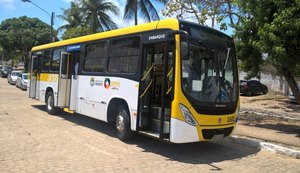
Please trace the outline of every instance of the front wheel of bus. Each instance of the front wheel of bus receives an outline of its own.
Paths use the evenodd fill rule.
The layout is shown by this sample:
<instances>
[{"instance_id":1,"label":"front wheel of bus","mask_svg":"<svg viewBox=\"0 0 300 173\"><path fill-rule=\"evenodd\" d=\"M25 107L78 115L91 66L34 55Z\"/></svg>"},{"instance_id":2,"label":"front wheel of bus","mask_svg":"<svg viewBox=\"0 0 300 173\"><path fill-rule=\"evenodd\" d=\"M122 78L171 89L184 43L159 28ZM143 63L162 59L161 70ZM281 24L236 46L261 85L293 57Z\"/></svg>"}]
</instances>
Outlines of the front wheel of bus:
<instances>
[{"instance_id":1,"label":"front wheel of bus","mask_svg":"<svg viewBox=\"0 0 300 173\"><path fill-rule=\"evenodd\" d=\"M120 140L125 141L130 139L133 135L133 133L130 128L130 121L129 114L126 108L122 105L120 105L118 111L117 110L116 123L116 128L117 136Z\"/></svg>"},{"instance_id":2,"label":"front wheel of bus","mask_svg":"<svg viewBox=\"0 0 300 173\"><path fill-rule=\"evenodd\" d=\"M54 97L53 92L49 91L51 92L48 92L46 99L46 110L48 114L55 115L57 113L57 109L54 105Z\"/></svg>"}]
</instances>

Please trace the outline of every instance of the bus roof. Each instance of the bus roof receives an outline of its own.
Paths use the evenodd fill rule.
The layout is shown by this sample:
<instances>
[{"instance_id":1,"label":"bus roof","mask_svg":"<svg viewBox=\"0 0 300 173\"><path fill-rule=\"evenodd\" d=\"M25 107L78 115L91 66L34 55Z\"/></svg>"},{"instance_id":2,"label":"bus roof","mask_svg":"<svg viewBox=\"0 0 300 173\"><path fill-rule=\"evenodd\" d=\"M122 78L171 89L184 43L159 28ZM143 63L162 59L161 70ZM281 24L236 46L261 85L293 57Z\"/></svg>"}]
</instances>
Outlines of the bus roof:
<instances>
[{"instance_id":1,"label":"bus roof","mask_svg":"<svg viewBox=\"0 0 300 173\"><path fill-rule=\"evenodd\" d=\"M175 19L167 19L165 20L157 21L130 27L114 30L88 35L70 39L52 43L36 46L32 48L32 51L37 51L50 48L63 46L75 44L92 41L117 36L126 35L140 32L152 30L157 29L165 29L167 28L176 30L179 29L179 21Z\"/></svg>"}]
</instances>

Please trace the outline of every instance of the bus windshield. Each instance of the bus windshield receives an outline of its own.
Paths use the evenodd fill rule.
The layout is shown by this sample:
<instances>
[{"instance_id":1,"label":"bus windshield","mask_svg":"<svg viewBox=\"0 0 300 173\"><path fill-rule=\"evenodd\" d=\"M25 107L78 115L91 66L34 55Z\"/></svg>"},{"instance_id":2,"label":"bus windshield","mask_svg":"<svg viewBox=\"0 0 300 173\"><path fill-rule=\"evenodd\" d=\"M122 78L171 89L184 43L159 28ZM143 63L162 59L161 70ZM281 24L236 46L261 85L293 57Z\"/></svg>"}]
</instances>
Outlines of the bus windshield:
<instances>
[{"instance_id":1,"label":"bus windshield","mask_svg":"<svg viewBox=\"0 0 300 173\"><path fill-rule=\"evenodd\" d=\"M189 58L185 60L182 60L182 87L185 92L190 96L196 100L202 102L212 102L214 103L225 102L223 103L236 101L236 97L237 89L234 85L234 62L235 56L234 49L229 47L220 49L215 48L211 48L193 44L189 44Z\"/></svg>"},{"instance_id":2,"label":"bus windshield","mask_svg":"<svg viewBox=\"0 0 300 173\"><path fill-rule=\"evenodd\" d=\"M189 27L190 38L188 42L188 56L182 57L182 90L194 106L201 105L207 107L226 107L237 102L238 95L237 80L236 54L233 42L231 38L227 36L205 28L197 28L193 27Z\"/></svg>"}]
</instances>

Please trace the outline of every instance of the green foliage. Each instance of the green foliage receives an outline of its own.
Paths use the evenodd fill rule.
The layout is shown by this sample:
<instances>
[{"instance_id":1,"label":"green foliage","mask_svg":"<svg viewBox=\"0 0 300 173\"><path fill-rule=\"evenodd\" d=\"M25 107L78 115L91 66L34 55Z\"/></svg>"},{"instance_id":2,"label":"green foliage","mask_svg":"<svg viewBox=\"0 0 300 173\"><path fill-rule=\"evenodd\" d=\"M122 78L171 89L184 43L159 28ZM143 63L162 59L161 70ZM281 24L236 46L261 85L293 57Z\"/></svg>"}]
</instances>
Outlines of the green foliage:
<instances>
[{"instance_id":1,"label":"green foliage","mask_svg":"<svg viewBox=\"0 0 300 173\"><path fill-rule=\"evenodd\" d=\"M227 0L203 0L199 1L193 0L170 0L162 11L163 16L170 17L175 17L179 19L195 19L194 21L200 24L209 26L213 28L218 24L221 30L227 30L229 26L233 28L238 24L240 15L235 12L238 11L235 1Z\"/></svg>"},{"instance_id":2,"label":"green foliage","mask_svg":"<svg viewBox=\"0 0 300 173\"><path fill-rule=\"evenodd\" d=\"M137 24L137 14L139 10L139 12L140 16L148 22L154 21L160 19L158 13L153 4L151 1L152 0L127 0L125 5L124 12L124 19L129 20L135 18L135 24ZM165 4L167 3L167 0L155 0L158 2Z\"/></svg>"},{"instance_id":3,"label":"green foliage","mask_svg":"<svg viewBox=\"0 0 300 173\"><path fill-rule=\"evenodd\" d=\"M241 25L238 26L235 35L238 39L239 52L239 57L243 65L243 70L247 71L249 76L259 76L260 67L263 62L266 61L270 63L276 68L278 72L284 76L288 82L295 96L300 99L300 94L295 92L297 92L294 76L299 75L300 59L300 3L296 0L259 0L255 1L249 0L239 0L238 4L243 16L240 21Z\"/></svg>"},{"instance_id":4,"label":"green foliage","mask_svg":"<svg viewBox=\"0 0 300 173\"><path fill-rule=\"evenodd\" d=\"M63 9L63 15L59 15L58 17L66 22L66 24L58 28L61 31L65 30L66 32L63 37L63 39L72 38L76 36L82 36L82 34L87 33L89 34L92 33L100 32L108 30L117 29L118 27L117 25L109 15L109 13L117 15L119 14L119 8L112 2L105 0L79 0L75 1L71 1L70 4L71 7L68 9ZM75 31L79 31L81 33L76 34ZM85 27L90 27L89 30Z\"/></svg>"},{"instance_id":5,"label":"green foliage","mask_svg":"<svg viewBox=\"0 0 300 173\"><path fill-rule=\"evenodd\" d=\"M24 17L8 19L2 22L0 26L0 44L3 49L4 55L6 59L16 59L18 54L21 54L22 59L27 65L29 53L32 47L38 45L48 43L50 38L50 26L36 18L30 18L23 16Z\"/></svg>"},{"instance_id":6,"label":"green foliage","mask_svg":"<svg viewBox=\"0 0 300 173\"><path fill-rule=\"evenodd\" d=\"M117 15L119 14L119 8L112 2L110 2L106 0L79 0L79 3L81 7L81 11L84 16L84 20L86 25L90 27L93 32L93 33L101 31L111 30L113 29L117 29L118 27L117 25L109 15L109 13L111 13Z\"/></svg>"},{"instance_id":7,"label":"green foliage","mask_svg":"<svg viewBox=\"0 0 300 173\"><path fill-rule=\"evenodd\" d=\"M70 4L71 7L68 9L62 9L63 11L63 15L58 15L58 19L59 18L67 23L58 28L59 31L66 30L70 29L75 27L82 26L84 22L83 17L84 17L79 5L77 2L71 1Z\"/></svg>"},{"instance_id":8,"label":"green foliage","mask_svg":"<svg viewBox=\"0 0 300 173\"><path fill-rule=\"evenodd\" d=\"M94 33L93 32L89 27L85 26L78 26L80 27L71 28L65 31L62 37L63 40L69 39L77 37L86 35Z\"/></svg>"}]
</instances>

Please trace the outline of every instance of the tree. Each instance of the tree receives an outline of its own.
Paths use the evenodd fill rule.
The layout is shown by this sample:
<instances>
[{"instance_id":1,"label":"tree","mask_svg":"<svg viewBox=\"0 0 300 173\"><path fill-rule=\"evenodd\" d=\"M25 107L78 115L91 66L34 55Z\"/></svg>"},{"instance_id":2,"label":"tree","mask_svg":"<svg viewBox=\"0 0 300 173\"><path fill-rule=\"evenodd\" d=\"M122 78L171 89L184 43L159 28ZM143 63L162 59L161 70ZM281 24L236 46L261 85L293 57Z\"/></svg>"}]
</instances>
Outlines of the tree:
<instances>
[{"instance_id":1,"label":"tree","mask_svg":"<svg viewBox=\"0 0 300 173\"><path fill-rule=\"evenodd\" d=\"M255 1L249 0L239 0L238 4L243 16L240 22L240 26L238 26L235 34L239 41L239 55L240 59L245 66L247 71L253 73L250 75L254 76L257 75L260 70L260 65L265 61L267 61L275 67L279 73L283 75L287 81L298 102L300 102L300 94L297 88L297 84L295 79L295 75L299 75L300 63L300 5L299 1L291 0L259 0Z\"/></svg>"},{"instance_id":2,"label":"tree","mask_svg":"<svg viewBox=\"0 0 300 173\"><path fill-rule=\"evenodd\" d=\"M25 64L25 70L28 66L29 53L32 47L37 45L44 44L49 42L50 26L36 18L30 18L23 16L24 17L8 19L4 21L0 24L0 43L7 58L8 59L14 59L18 53L21 54L22 60Z\"/></svg>"},{"instance_id":3,"label":"tree","mask_svg":"<svg viewBox=\"0 0 300 173\"><path fill-rule=\"evenodd\" d=\"M79 4L81 8L81 13L85 15L84 16L83 18L86 23L85 24L90 27L93 33L101 31L116 29L118 28L117 25L109 15L109 13L114 13L112 14L118 15L119 14L119 10L117 6L112 2L109 2L105 0L79 0Z\"/></svg>"},{"instance_id":4,"label":"tree","mask_svg":"<svg viewBox=\"0 0 300 173\"><path fill-rule=\"evenodd\" d=\"M65 31L63 35L62 34L62 39L64 40L73 38L81 36L88 35L93 33L91 29L89 27L85 26L80 26L72 28L71 28Z\"/></svg>"},{"instance_id":5,"label":"tree","mask_svg":"<svg viewBox=\"0 0 300 173\"><path fill-rule=\"evenodd\" d=\"M63 15L58 15L58 19L59 18L67 23L63 25L58 28L58 31L67 30L75 27L82 26L84 22L83 17L82 10L81 12L80 7L78 3L74 1L71 1L70 4L70 8L68 9L62 9L63 11Z\"/></svg>"},{"instance_id":6,"label":"tree","mask_svg":"<svg viewBox=\"0 0 300 173\"><path fill-rule=\"evenodd\" d=\"M144 19L148 22L152 21L151 20L155 21L160 19L158 14L151 0L127 0L125 5L124 12L124 19L129 20L131 20L134 16L135 21L135 25L139 24L138 23L137 15L138 13L138 8L140 12L140 13ZM167 3L167 0L155 0L158 2L165 4Z\"/></svg>"},{"instance_id":7,"label":"tree","mask_svg":"<svg viewBox=\"0 0 300 173\"><path fill-rule=\"evenodd\" d=\"M193 0L170 0L166 5L163 11L163 16L170 17L175 16L179 19L188 19L192 18L196 19L196 22L203 25L207 25L208 21L210 21L210 27L215 28L216 23L220 25L220 29L226 30L228 26L235 28L236 25L238 25L239 18L239 14L237 13L238 9L235 3L231 0L201 0L197 1Z\"/></svg>"}]
</instances>

